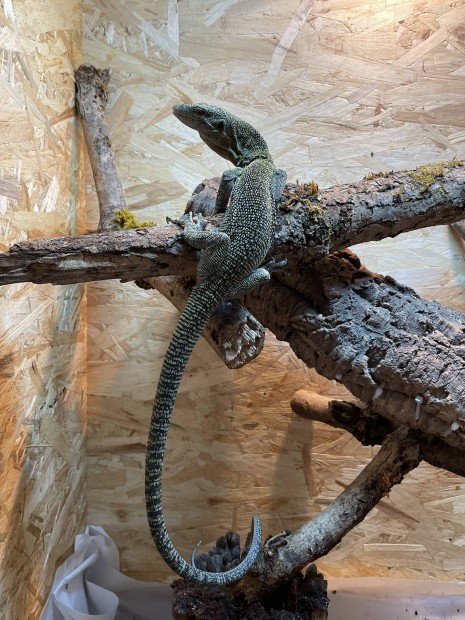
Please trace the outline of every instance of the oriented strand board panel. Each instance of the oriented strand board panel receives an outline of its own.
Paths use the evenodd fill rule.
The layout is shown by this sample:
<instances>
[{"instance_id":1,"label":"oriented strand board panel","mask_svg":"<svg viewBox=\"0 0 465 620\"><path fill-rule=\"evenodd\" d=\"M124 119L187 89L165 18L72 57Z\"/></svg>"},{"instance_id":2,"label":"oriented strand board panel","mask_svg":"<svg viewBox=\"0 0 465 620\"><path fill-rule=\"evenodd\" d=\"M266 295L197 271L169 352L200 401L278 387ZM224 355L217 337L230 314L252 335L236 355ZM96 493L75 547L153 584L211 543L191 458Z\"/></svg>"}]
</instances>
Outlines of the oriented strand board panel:
<instances>
[{"instance_id":1,"label":"oriented strand board panel","mask_svg":"<svg viewBox=\"0 0 465 620\"><path fill-rule=\"evenodd\" d=\"M129 206L143 219L163 220L182 211L190 192L202 178L219 174L228 166L169 113L173 102L204 101L220 105L252 122L266 137L277 164L288 171L290 179L313 180L324 186L355 180L376 171L409 168L431 161L465 157L464 83L465 65L465 3L434 0L273 0L196 0L147 2L143 0L84 0L84 57L98 66L113 68L108 121ZM169 438L163 485L168 527L180 551L187 557L200 538L206 546L229 527L245 532L254 511L263 515L265 533L296 527L323 509L374 454L345 433L293 418L288 404L295 387L312 386L324 393L337 394L340 389L302 366L285 345L270 338L260 358L240 371L227 371L203 341L197 346L182 385ZM98 283L90 288L89 331L89 425L88 486L89 520L104 525L120 545L123 569L143 578L168 579L172 576L157 555L149 537L143 497L144 447L156 379L177 314L158 294L139 290L134 284ZM328 576L378 575L442 579L463 578L465 533L465 483L459 478L423 465L407 477L320 565ZM369 268L392 274L424 295L465 310L465 248L447 229L437 228L358 248ZM87 184L89 205L96 204L90 177Z\"/></svg>"},{"instance_id":2,"label":"oriented strand board panel","mask_svg":"<svg viewBox=\"0 0 465 620\"><path fill-rule=\"evenodd\" d=\"M0 617L10 620L38 619L49 589L57 563L73 542L73 536L82 529L84 510L85 449L84 436L86 345L85 291L82 285L54 287L50 285L36 286L25 283L2 288L0 324L0 443ZM80 171L80 138L74 114L73 62L79 62L80 36L80 3L68 0L23 1L4 1L0 16L0 208L1 251L6 250L14 242L39 237L75 234L83 230L83 195Z\"/></svg>"}]
</instances>

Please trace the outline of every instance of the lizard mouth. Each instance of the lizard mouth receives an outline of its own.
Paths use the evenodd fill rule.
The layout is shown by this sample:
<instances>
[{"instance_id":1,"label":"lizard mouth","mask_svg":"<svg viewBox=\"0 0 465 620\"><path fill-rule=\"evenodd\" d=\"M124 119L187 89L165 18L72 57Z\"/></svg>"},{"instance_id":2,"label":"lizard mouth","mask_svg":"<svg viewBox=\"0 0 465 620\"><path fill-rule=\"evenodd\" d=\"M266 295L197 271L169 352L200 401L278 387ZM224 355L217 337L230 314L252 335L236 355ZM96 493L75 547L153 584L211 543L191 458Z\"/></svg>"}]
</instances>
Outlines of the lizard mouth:
<instances>
[{"instance_id":1,"label":"lizard mouth","mask_svg":"<svg viewBox=\"0 0 465 620\"><path fill-rule=\"evenodd\" d=\"M178 118L183 118L187 117L188 113L187 104L177 104L173 106L172 110L174 115Z\"/></svg>"},{"instance_id":2,"label":"lizard mouth","mask_svg":"<svg viewBox=\"0 0 465 620\"><path fill-rule=\"evenodd\" d=\"M193 104L181 103L173 106L172 110L175 117L185 125L191 128L198 130L203 126L204 122L203 116L196 109Z\"/></svg>"}]
</instances>

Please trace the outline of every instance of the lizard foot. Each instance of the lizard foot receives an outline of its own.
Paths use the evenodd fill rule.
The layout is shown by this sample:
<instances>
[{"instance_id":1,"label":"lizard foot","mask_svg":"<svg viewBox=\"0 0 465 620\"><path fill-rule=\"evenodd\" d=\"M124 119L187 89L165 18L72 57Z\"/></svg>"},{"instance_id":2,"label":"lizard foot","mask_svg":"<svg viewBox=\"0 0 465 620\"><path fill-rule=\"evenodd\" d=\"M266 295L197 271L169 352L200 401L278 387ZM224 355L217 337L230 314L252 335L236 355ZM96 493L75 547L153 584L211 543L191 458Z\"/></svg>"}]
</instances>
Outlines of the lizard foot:
<instances>
[{"instance_id":1,"label":"lizard foot","mask_svg":"<svg viewBox=\"0 0 465 620\"><path fill-rule=\"evenodd\" d=\"M196 213L196 219L195 223L192 218L192 214L190 211L189 216L190 214L190 220L189 225L195 226L197 228L201 231L204 231L207 225L207 221L206 220L201 212Z\"/></svg>"},{"instance_id":2,"label":"lizard foot","mask_svg":"<svg viewBox=\"0 0 465 620\"><path fill-rule=\"evenodd\" d=\"M273 557L273 550L279 547L287 545L287 541L286 538L291 534L290 530L286 529L273 536L270 536L265 542L264 546L264 550L265 556L269 557Z\"/></svg>"},{"instance_id":3,"label":"lizard foot","mask_svg":"<svg viewBox=\"0 0 465 620\"><path fill-rule=\"evenodd\" d=\"M266 261L264 265L261 267L263 268L270 272L275 270L280 269L286 266L288 262L286 258L282 259L283 260L278 261L273 257L270 258L270 259Z\"/></svg>"}]
</instances>

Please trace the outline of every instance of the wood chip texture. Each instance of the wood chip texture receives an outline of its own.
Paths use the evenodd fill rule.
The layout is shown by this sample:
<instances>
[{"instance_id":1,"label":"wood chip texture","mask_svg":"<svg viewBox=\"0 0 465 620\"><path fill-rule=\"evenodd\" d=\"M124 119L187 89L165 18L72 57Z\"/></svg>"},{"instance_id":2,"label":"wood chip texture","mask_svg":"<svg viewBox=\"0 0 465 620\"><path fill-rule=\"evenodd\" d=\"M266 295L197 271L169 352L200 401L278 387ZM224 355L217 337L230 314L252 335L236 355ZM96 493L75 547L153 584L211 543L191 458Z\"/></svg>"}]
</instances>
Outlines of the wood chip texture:
<instances>
[{"instance_id":1,"label":"wood chip texture","mask_svg":"<svg viewBox=\"0 0 465 620\"><path fill-rule=\"evenodd\" d=\"M55 569L72 547L74 535L82 530L85 519L85 463L84 418L86 407L86 336L85 291L81 284L54 287L23 283L2 287L0 326L0 618L38 620L53 579ZM84 209L80 135L74 114L73 62L77 61L80 51L80 2L58 0L25 0L21 2L5 2L0 13L1 64L0 70L0 248L3 252L13 243L47 236L74 235L84 231Z\"/></svg>"},{"instance_id":2,"label":"wood chip texture","mask_svg":"<svg viewBox=\"0 0 465 620\"><path fill-rule=\"evenodd\" d=\"M265 136L278 166L287 170L290 180L314 181L324 188L392 169L399 171L430 162L465 157L465 123L463 113L465 4L432 1L393 0L389 3L288 0L242 2L213 0L144 2L84 0L84 61L112 69L108 121L127 204L140 218L164 223L165 215L180 215L193 188L203 179L220 175L227 165L170 114L172 104L182 101L203 101L221 106L253 123ZM181 388L170 433L163 485L168 525L178 548L187 556L198 539L208 547L223 530L238 529L244 535L255 511L262 515L266 533L296 528L322 510L372 457L376 449L364 447L341 430L292 417L288 402L297 387L308 387L330 395L344 395L342 388L303 366L286 345L268 337L263 353L252 363L236 372L227 370L204 341L197 346ZM143 465L145 441L156 378L178 314L155 293L110 281L89 286L89 368L88 519L105 526L121 548L123 568L135 576L161 580L173 578L152 547L143 506ZM462 479L423 464L409 475L343 542L317 565L329 576L383 575L392 577L448 579L463 578L463 555L465 498ZM422 295L465 311L464 244L447 229L438 226L355 248L370 270L390 274ZM89 211L88 230L95 230L98 217L93 182L88 172L86 182ZM21 191L6 183L4 192ZM14 133L24 131L24 118Z\"/></svg>"}]
</instances>

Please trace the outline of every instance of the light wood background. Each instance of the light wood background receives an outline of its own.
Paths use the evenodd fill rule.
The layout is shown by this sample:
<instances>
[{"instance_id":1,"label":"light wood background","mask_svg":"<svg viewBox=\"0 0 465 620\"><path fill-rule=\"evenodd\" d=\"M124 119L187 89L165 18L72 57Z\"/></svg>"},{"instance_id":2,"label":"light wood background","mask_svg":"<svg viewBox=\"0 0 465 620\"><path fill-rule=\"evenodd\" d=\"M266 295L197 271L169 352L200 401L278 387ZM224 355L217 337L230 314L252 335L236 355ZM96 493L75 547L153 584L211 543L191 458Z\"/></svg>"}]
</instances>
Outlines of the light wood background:
<instances>
[{"instance_id":1,"label":"light wood background","mask_svg":"<svg viewBox=\"0 0 465 620\"><path fill-rule=\"evenodd\" d=\"M95 194L91 177L80 159L82 144L73 114L72 70L81 61L81 17L84 60L113 69L108 117L128 204L142 220L180 214L191 191L201 179L221 173L227 165L170 114L172 104L181 101L206 101L220 105L252 122L265 136L279 166L286 169L291 180L315 180L321 187L358 179L371 172L414 167L422 163L465 156L465 3L434 0L273 0L143 0L85 0L84 5L63 0L4 0L0 16L0 218L2 251L18 239L83 232L81 178L85 183L89 231L96 226ZM56 565L85 521L103 525L119 544L124 571L146 579L168 580L173 577L158 557L147 531L143 494L144 445L157 376L178 313L159 295L117 282L101 282L88 287L88 320L86 316L84 288L19 285L2 289L1 350L0 618L37 618ZM167 520L176 545L186 556L200 538L206 546L229 527L246 533L253 512L262 514L266 533L299 526L325 507L371 458L373 449L360 447L348 434L292 417L288 403L295 389L310 386L326 394L341 394L340 388L300 365L287 346L270 336L262 356L240 371L228 371L203 341L196 348L181 388L170 433L164 483ZM319 566L327 576L382 575L408 578L461 579L465 569L465 482L459 478L423 465L408 476ZM437 228L355 248L370 268L392 275L424 295L465 311L465 246L446 228ZM88 444L84 448L84 412L88 410ZM82 487L87 453L87 491Z\"/></svg>"},{"instance_id":2,"label":"light wood background","mask_svg":"<svg viewBox=\"0 0 465 620\"><path fill-rule=\"evenodd\" d=\"M0 619L21 620L38 618L48 592L56 566L85 523L85 468L84 417L86 406L86 334L85 287L19 284L1 288L0 348ZM80 62L81 35L80 30L81 11L79 2L58 0L23 0L19 2L5 0L0 16L0 250L5 251L14 242L46 236L76 234L84 230L84 205L81 142L74 112L73 65Z\"/></svg>"},{"instance_id":3,"label":"light wood background","mask_svg":"<svg viewBox=\"0 0 465 620\"><path fill-rule=\"evenodd\" d=\"M191 190L202 178L219 174L227 165L169 113L178 101L204 101L220 105L252 122L267 138L278 165L288 171L290 179L315 180L322 186L358 179L373 171L412 168L422 163L465 156L465 4L434 1L304 0L196 0L155 2L85 0L83 53L88 62L113 67L110 125L128 203L140 218L163 221L165 216L181 213ZM344 433L296 419L288 408L294 389L308 385L327 393L338 393L338 388L302 366L285 345L270 337L260 359L240 371L228 371L203 341L196 349L181 387L169 439L163 489L168 525L178 549L187 555L199 539L206 545L230 527L245 533L255 510L263 516L265 533L296 527L324 508L371 458L372 452ZM89 520L104 525L119 543L123 567L133 575L151 580L172 578L151 544L143 506L143 451L156 379L178 314L157 294L113 282L89 286L89 410L88 485ZM423 466L408 476L373 513L318 565L330 576L378 575L443 579L463 577L465 532L465 483L451 475ZM436 229L366 246L359 251L370 268L391 273L423 294L465 310L464 249L448 229Z\"/></svg>"}]
</instances>

